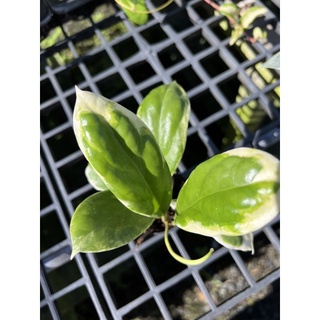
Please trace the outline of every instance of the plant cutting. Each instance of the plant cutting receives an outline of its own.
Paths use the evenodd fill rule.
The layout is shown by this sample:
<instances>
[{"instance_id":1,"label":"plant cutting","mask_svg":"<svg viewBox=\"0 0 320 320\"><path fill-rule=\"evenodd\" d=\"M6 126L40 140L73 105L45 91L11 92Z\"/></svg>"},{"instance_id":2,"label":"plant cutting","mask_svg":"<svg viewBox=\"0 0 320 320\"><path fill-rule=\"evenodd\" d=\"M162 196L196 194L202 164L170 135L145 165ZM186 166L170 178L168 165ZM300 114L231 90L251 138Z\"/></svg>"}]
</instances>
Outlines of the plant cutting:
<instances>
[{"instance_id":1,"label":"plant cutting","mask_svg":"<svg viewBox=\"0 0 320 320\"><path fill-rule=\"evenodd\" d=\"M218 154L198 165L191 173L179 192L177 198L173 199L173 178L183 155L186 143L190 109L190 102L184 89L176 82L157 86L144 98L135 114L119 104L100 95L76 88L76 100L74 112L74 131L78 144L88 163L85 172L89 182L97 191L79 204L72 217L70 227L72 246L71 259L79 252L99 252L111 250L125 245L141 236L156 222L162 222L164 226L164 241L169 252L179 262L189 265L195 265L203 262L211 255L213 248L204 256L197 259L187 259L174 252L169 242L169 228L175 226L189 232L213 238L224 246L233 249L254 252L253 233L263 227L276 217L279 212L279 194L280 190L279 171L279 160L267 152L252 148L238 148Z\"/></svg>"},{"instance_id":2,"label":"plant cutting","mask_svg":"<svg viewBox=\"0 0 320 320\"><path fill-rule=\"evenodd\" d=\"M231 35L229 44L233 45L244 33L250 42L254 42L260 39L266 39L267 33L257 26L252 29L252 36L249 36L247 32L257 18L264 15L267 11L267 7L252 5L256 0L242 1L237 4L227 0L219 6L215 1L207 0L203 0L215 9L220 14L225 16L228 20L231 30ZM154 9L150 10L147 8L145 0L115 0L117 3L125 13L131 22L137 25L142 25L147 23L149 14L162 10L171 4L174 0L167 0L161 5Z\"/></svg>"},{"instance_id":3,"label":"plant cutting","mask_svg":"<svg viewBox=\"0 0 320 320\"><path fill-rule=\"evenodd\" d=\"M231 28L231 35L229 43L230 46L236 43L236 42L242 35L246 35L247 39L251 42L254 42L260 39L264 39L267 37L267 33L257 26L253 27L252 32L252 37L248 35L247 31L251 28L257 18L265 15L268 10L262 6L253 5L254 1L242 1L236 4L230 1L226 1L219 6L214 1L208 0L204 1L211 6L221 14L225 16L228 20L229 24Z\"/></svg>"}]
</instances>

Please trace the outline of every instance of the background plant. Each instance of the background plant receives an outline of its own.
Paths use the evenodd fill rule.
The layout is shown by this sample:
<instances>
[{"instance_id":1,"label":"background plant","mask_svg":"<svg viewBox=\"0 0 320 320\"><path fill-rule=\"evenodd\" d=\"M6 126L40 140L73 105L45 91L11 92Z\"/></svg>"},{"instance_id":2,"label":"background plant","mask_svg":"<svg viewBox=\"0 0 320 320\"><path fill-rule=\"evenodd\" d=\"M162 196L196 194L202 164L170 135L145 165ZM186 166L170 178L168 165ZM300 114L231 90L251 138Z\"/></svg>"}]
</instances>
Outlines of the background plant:
<instances>
[{"instance_id":1,"label":"background plant","mask_svg":"<svg viewBox=\"0 0 320 320\"><path fill-rule=\"evenodd\" d=\"M210 0L203 0L215 9L218 13L223 15L228 19L231 30L231 35L229 44L233 45L244 33L251 42L266 38L267 33L257 26L252 29L252 37L246 32L252 25L257 18L264 15L267 11L266 7L254 5L254 1L242 1L236 4L226 0L224 4L219 5L215 2ZM174 0L169 0L160 6L152 10L148 10L145 0L115 0L125 13L130 21L135 24L140 25L147 23L148 19L148 14L161 10L170 5Z\"/></svg>"},{"instance_id":2,"label":"background plant","mask_svg":"<svg viewBox=\"0 0 320 320\"><path fill-rule=\"evenodd\" d=\"M219 154L205 161L195 169L182 187L176 200L172 198L172 178L182 157L186 144L190 105L185 90L175 82L154 88L144 99L135 114L115 102L93 93L76 89L77 98L74 113L74 130L79 146L89 163L86 169L86 175L89 181L98 192L85 199L76 209L71 221L70 228L73 249L72 257L79 252L99 252L114 249L134 240L143 233L158 219L164 223L164 240L169 251L176 260L186 264L199 264L211 254L212 248L204 257L194 260L188 260L176 254L171 248L168 236L170 226L177 226L187 231L211 237L228 248L254 252L253 243L253 232L267 224L279 213L279 160L264 151L248 148L239 148Z\"/></svg>"}]
</instances>

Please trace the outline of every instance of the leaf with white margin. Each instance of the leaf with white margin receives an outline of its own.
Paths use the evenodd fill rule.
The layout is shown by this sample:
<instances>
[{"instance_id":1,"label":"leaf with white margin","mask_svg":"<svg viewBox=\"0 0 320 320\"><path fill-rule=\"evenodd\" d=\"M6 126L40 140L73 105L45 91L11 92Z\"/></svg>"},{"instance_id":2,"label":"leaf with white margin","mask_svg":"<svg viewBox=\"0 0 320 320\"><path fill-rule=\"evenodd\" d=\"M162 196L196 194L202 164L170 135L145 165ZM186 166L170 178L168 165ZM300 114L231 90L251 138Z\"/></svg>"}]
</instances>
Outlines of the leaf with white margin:
<instances>
[{"instance_id":1,"label":"leaf with white margin","mask_svg":"<svg viewBox=\"0 0 320 320\"><path fill-rule=\"evenodd\" d=\"M279 166L280 162L276 157L262 150L244 147L230 150L212 157L195 168L181 189L177 199L175 223L178 227L186 231L212 237L224 235L229 236L238 236L253 232L263 227L273 219L279 212L280 182Z\"/></svg>"},{"instance_id":2,"label":"leaf with white margin","mask_svg":"<svg viewBox=\"0 0 320 320\"><path fill-rule=\"evenodd\" d=\"M172 196L172 178L167 163L155 138L145 123L131 111L116 103L100 95L87 91L83 91L76 87L76 102L73 117L73 126L78 145L89 163L109 189L127 208L136 213L151 217L161 217L168 209Z\"/></svg>"},{"instance_id":3,"label":"leaf with white margin","mask_svg":"<svg viewBox=\"0 0 320 320\"><path fill-rule=\"evenodd\" d=\"M108 190L108 188L106 184L103 181L98 174L89 163L85 169L85 175L87 179L90 184L95 190L100 191Z\"/></svg>"},{"instance_id":4,"label":"leaf with white margin","mask_svg":"<svg viewBox=\"0 0 320 320\"><path fill-rule=\"evenodd\" d=\"M266 14L268 11L268 9L262 6L253 6L245 11L245 13L241 16L240 21L240 23L244 29L247 29L253 23L255 19Z\"/></svg>"},{"instance_id":5,"label":"leaf with white margin","mask_svg":"<svg viewBox=\"0 0 320 320\"><path fill-rule=\"evenodd\" d=\"M251 251L253 255L254 253L253 238L253 233L237 236L228 236L222 235L213 237L216 241L225 247L229 249L244 251Z\"/></svg>"},{"instance_id":6,"label":"leaf with white margin","mask_svg":"<svg viewBox=\"0 0 320 320\"><path fill-rule=\"evenodd\" d=\"M221 4L218 11L229 19L231 19L233 23L238 24L240 8L234 3L224 3L222 4Z\"/></svg>"}]
</instances>

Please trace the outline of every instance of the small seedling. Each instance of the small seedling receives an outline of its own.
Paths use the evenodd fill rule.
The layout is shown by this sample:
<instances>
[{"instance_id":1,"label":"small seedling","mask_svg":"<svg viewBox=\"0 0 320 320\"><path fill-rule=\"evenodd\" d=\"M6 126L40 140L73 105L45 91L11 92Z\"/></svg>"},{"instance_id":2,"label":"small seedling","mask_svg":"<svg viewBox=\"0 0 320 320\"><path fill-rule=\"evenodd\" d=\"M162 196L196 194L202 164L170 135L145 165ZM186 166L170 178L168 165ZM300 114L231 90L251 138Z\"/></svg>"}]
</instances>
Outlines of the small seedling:
<instances>
[{"instance_id":1,"label":"small seedling","mask_svg":"<svg viewBox=\"0 0 320 320\"><path fill-rule=\"evenodd\" d=\"M187 259L174 252L169 242L169 228L175 226L189 232L213 238L222 245L232 249L254 252L253 233L273 220L279 212L279 160L267 152L252 148L237 148L215 155L197 166L182 186L177 197L173 198L173 177L182 158L186 144L190 111L190 103L186 93L178 83L174 82L154 88L144 99L135 114L117 103L97 94L76 88L76 102L74 112L74 131L78 144L88 163L85 173L89 182L97 191L82 202L76 209L71 219L70 230L72 245L72 259L78 252L99 252L111 250L123 246L145 234L157 222L164 224L164 239L166 247L172 256L181 263L192 265L202 263L211 255L213 248L204 256L194 260Z\"/></svg>"},{"instance_id":2,"label":"small seedling","mask_svg":"<svg viewBox=\"0 0 320 320\"><path fill-rule=\"evenodd\" d=\"M221 14L225 16L228 20L231 28L231 35L229 45L233 45L242 35L246 34L246 32L252 25L257 18L264 15L268 11L266 7L253 5L251 0L248 4L244 1L240 2L237 4L227 1L219 6L219 5L214 2L210 0L205 0L205 2L212 6L216 10ZM267 35L266 31L264 31L259 27L254 27L252 31L252 37L247 36L251 43L260 39L265 39Z\"/></svg>"}]
</instances>

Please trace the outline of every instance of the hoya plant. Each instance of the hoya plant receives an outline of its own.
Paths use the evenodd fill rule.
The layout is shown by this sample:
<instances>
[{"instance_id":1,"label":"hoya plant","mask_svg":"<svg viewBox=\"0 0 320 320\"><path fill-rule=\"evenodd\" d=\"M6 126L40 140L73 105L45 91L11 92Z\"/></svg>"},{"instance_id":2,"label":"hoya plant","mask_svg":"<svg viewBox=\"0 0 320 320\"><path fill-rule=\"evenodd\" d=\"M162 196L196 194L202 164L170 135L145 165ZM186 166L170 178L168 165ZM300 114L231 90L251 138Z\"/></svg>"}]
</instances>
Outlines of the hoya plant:
<instances>
[{"instance_id":1,"label":"hoya plant","mask_svg":"<svg viewBox=\"0 0 320 320\"><path fill-rule=\"evenodd\" d=\"M231 30L231 35L229 43L231 45L235 44L236 42L241 36L246 35L251 42L254 42L260 39L265 39L267 36L267 32L262 30L260 27L256 26L252 29L252 38L247 32L257 18L266 14L267 8L252 4L256 1L241 1L237 3L234 3L230 0L226 0L219 6L216 1L210 0L203 0L215 9L217 13L224 15L228 19ZM161 11L172 3L173 3L173 0L164 1L161 5L153 9L147 9L146 0L115 0L115 1L125 13L131 22L137 25L142 25L148 22L148 15L154 12Z\"/></svg>"},{"instance_id":2,"label":"hoya plant","mask_svg":"<svg viewBox=\"0 0 320 320\"><path fill-rule=\"evenodd\" d=\"M204 256L194 260L184 258L173 251L169 239L168 230L174 226L189 232L213 238L227 248L254 252L253 233L267 224L279 213L279 159L264 151L245 147L237 148L215 155L197 166L183 184L177 196L173 199L173 178L185 150L190 110L190 102L184 89L176 82L158 86L145 97L139 107L136 114L119 104L100 95L76 88L76 100L74 112L74 131L78 144L88 163L85 172L88 181L97 191L79 204L72 217L70 227L72 246L71 259L79 252L99 252L111 250L125 245L143 235L155 222L160 221L164 226L163 234L166 247L172 256L181 263L193 265L203 262L211 255L213 248Z\"/></svg>"}]
</instances>

